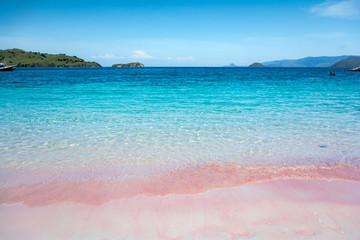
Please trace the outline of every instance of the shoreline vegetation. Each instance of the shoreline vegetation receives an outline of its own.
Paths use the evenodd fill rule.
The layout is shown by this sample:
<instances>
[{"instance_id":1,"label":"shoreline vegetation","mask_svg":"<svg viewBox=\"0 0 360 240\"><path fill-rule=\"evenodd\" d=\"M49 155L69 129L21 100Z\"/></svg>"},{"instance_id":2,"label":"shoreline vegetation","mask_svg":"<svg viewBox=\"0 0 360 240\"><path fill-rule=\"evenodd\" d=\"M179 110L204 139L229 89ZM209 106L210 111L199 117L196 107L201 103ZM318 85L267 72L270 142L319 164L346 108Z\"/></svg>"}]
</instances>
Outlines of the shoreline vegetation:
<instances>
[{"instance_id":1,"label":"shoreline vegetation","mask_svg":"<svg viewBox=\"0 0 360 240\"><path fill-rule=\"evenodd\" d=\"M122 64L113 64L112 67L145 67L142 63L136 62L130 62L132 63Z\"/></svg>"},{"instance_id":2,"label":"shoreline vegetation","mask_svg":"<svg viewBox=\"0 0 360 240\"><path fill-rule=\"evenodd\" d=\"M16 65L18 67L101 67L100 63L94 62L89 62L75 56L69 56L65 54L51 54L36 52L26 51L19 49L13 48L15 49L0 50L0 59L6 59L7 63L12 65Z\"/></svg>"}]
</instances>

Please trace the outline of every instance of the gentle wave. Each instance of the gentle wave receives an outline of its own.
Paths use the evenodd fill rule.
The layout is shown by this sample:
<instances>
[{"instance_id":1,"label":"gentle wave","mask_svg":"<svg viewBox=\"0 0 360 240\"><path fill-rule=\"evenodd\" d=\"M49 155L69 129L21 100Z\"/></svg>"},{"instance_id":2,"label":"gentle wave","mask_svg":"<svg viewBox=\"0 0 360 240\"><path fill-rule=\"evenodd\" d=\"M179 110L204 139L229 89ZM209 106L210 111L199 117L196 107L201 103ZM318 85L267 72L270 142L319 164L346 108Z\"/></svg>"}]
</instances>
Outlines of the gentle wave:
<instances>
[{"instance_id":1,"label":"gentle wave","mask_svg":"<svg viewBox=\"0 0 360 240\"><path fill-rule=\"evenodd\" d=\"M235 162L225 163L214 163L201 166L182 169L154 170L142 169L142 173L149 172L148 177L137 172L131 177L122 178L123 172L112 169L81 169L77 171L71 170L57 172L44 170L33 172L34 176L14 174L6 180L14 179L30 180L39 179L36 181L12 185L4 184L9 186L0 188L0 204L22 203L31 207L67 203L78 203L90 205L98 205L113 200L139 196L163 196L171 194L195 194L214 189L235 187L250 183L257 183L283 179L305 180L346 181L360 182L360 167L351 165L319 166L245 166Z\"/></svg>"}]
</instances>

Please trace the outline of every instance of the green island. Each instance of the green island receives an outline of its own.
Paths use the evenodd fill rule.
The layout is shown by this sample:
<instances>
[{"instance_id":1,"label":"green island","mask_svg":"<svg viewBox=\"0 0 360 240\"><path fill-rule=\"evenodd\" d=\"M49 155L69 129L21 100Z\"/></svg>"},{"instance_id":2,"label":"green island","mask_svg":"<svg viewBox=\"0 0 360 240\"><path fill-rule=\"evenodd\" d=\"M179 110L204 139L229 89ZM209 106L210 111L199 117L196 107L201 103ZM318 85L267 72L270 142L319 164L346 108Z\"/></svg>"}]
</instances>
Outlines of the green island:
<instances>
[{"instance_id":1,"label":"green island","mask_svg":"<svg viewBox=\"0 0 360 240\"><path fill-rule=\"evenodd\" d=\"M121 64L113 64L112 67L145 67L142 63L136 62L131 62L133 63Z\"/></svg>"},{"instance_id":2,"label":"green island","mask_svg":"<svg viewBox=\"0 0 360 240\"><path fill-rule=\"evenodd\" d=\"M254 63L248 66L249 67L257 68L264 67L266 67L262 64L257 62L254 62Z\"/></svg>"},{"instance_id":3,"label":"green island","mask_svg":"<svg viewBox=\"0 0 360 240\"><path fill-rule=\"evenodd\" d=\"M75 56L68 56L65 54L51 54L36 52L26 51L19 49L12 49L0 50L0 60L5 59L7 64L14 65L18 67L101 67L100 63L92 62L87 62L82 59Z\"/></svg>"}]
</instances>

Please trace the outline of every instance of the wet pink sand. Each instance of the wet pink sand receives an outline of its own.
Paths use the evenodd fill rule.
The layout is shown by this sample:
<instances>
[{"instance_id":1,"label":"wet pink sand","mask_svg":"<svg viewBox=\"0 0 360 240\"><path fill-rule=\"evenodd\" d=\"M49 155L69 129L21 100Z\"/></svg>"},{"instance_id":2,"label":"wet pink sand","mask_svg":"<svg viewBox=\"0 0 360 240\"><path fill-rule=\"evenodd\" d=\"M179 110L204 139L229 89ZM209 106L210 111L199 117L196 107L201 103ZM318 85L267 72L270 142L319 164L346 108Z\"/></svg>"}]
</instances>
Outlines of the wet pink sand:
<instances>
[{"instance_id":1,"label":"wet pink sand","mask_svg":"<svg viewBox=\"0 0 360 240\"><path fill-rule=\"evenodd\" d=\"M156 239L309 239L360 239L360 183L354 182L310 180L276 180L270 182L246 184L238 187L232 188L211 190L204 193L190 194L172 194L164 196L139 196L112 201L97 206L80 204L61 204L30 208L21 204L3 204L0 208L0 239Z\"/></svg>"},{"instance_id":2,"label":"wet pink sand","mask_svg":"<svg viewBox=\"0 0 360 240\"><path fill-rule=\"evenodd\" d=\"M358 169L350 166L277 168L266 167L246 168L232 164L226 165L215 164L197 169L186 169L159 174L150 178L134 179L119 182L96 178L89 180L51 180L11 186L6 184L0 190L0 239L162 239L360 239L360 185Z\"/></svg>"}]
</instances>

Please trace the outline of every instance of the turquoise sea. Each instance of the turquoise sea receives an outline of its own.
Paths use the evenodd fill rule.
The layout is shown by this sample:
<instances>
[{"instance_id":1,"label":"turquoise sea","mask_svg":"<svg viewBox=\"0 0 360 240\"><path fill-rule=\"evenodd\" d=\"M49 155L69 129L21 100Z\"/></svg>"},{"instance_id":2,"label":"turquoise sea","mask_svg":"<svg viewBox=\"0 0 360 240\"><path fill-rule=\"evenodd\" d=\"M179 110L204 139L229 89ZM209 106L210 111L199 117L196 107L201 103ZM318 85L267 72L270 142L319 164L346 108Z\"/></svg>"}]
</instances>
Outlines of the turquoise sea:
<instances>
[{"instance_id":1,"label":"turquoise sea","mask_svg":"<svg viewBox=\"0 0 360 240\"><path fill-rule=\"evenodd\" d=\"M329 76L330 68L147 68L19 68L12 72L0 73L0 239L24 239L220 239L359 239L360 191L360 74L336 69L336 76Z\"/></svg>"},{"instance_id":2,"label":"turquoise sea","mask_svg":"<svg viewBox=\"0 0 360 240\"><path fill-rule=\"evenodd\" d=\"M336 77L328 76L333 69L325 68L138 68L36 68L32 69L18 68L13 72L0 73L0 176L2 185L9 185L8 177L16 171L30 171L36 169L80 169L84 167L95 169L104 167L121 169L123 176L131 177L139 174L136 169L143 166L163 169L201 164L235 162L247 165L276 166L291 166L304 165L327 166L342 164L359 165L360 145L360 75L336 68Z\"/></svg>"}]
</instances>

